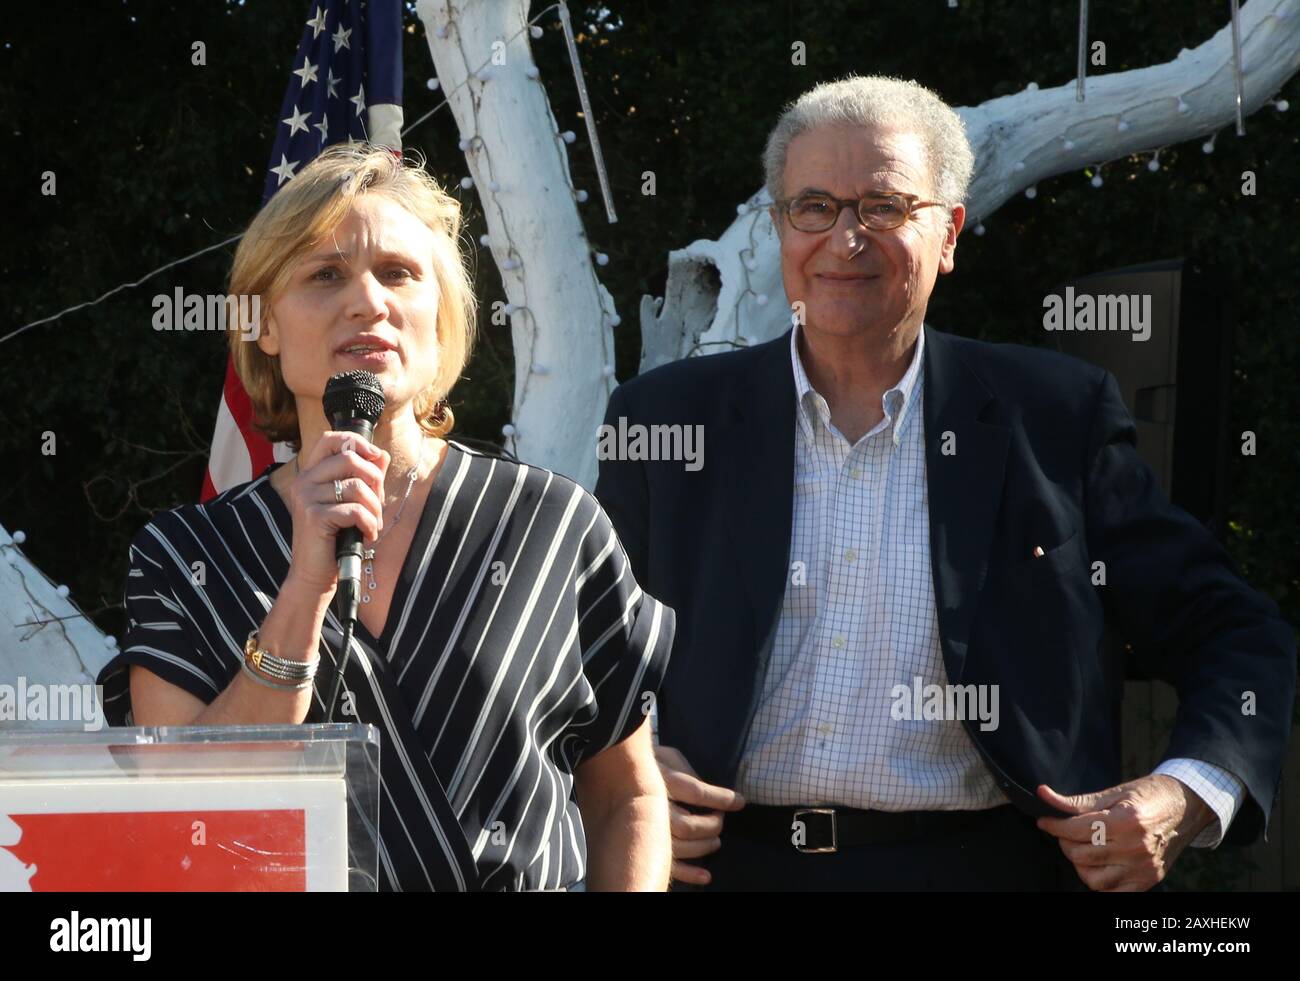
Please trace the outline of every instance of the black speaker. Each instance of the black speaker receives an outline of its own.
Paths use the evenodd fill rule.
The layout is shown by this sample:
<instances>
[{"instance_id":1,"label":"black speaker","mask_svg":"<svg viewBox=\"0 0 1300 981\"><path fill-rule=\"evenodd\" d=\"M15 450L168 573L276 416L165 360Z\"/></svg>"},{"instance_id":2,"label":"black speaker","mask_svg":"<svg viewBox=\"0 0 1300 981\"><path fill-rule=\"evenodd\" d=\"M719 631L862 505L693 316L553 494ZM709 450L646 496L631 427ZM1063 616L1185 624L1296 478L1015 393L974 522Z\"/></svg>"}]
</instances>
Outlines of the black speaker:
<instances>
[{"instance_id":1,"label":"black speaker","mask_svg":"<svg viewBox=\"0 0 1300 981\"><path fill-rule=\"evenodd\" d=\"M1136 420L1139 454L1156 473L1168 498L1222 536L1225 510L1227 451L1240 443L1227 430L1235 324L1230 283L1197 259L1179 258L1121 268L1071 280L1052 292L1060 302L1044 301L1044 325L1059 350L1105 368L1115 375L1125 402Z\"/></svg>"}]
</instances>

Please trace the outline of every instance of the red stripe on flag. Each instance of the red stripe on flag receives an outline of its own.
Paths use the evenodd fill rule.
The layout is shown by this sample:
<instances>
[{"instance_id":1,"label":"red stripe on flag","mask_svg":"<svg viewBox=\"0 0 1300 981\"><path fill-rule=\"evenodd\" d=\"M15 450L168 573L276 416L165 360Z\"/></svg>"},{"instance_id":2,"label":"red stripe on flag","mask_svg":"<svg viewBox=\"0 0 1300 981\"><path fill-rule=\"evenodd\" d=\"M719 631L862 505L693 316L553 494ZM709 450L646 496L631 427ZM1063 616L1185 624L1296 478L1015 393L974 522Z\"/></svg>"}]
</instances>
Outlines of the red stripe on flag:
<instances>
[{"instance_id":1,"label":"red stripe on flag","mask_svg":"<svg viewBox=\"0 0 1300 981\"><path fill-rule=\"evenodd\" d=\"M225 381L223 388L223 399L237 426L247 449L251 466L249 472L240 482L252 479L274 462L273 447L269 440L254 428L251 401L233 367L233 362L228 356ZM201 502L205 502L217 494L210 469L205 474ZM218 450L214 444L213 454Z\"/></svg>"}]
</instances>

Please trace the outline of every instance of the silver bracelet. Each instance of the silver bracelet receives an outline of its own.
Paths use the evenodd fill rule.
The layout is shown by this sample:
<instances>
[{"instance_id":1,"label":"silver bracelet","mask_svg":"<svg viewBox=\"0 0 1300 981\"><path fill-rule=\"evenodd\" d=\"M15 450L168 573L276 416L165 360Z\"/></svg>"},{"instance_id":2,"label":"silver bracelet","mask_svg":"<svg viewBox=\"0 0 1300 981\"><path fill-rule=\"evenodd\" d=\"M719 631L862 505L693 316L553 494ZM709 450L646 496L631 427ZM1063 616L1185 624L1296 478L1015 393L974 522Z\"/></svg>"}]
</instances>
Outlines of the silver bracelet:
<instances>
[{"instance_id":1,"label":"silver bracelet","mask_svg":"<svg viewBox=\"0 0 1300 981\"><path fill-rule=\"evenodd\" d=\"M278 684L267 680L256 674L246 661L241 661L242 669L245 674L262 686L281 691L293 691L302 690L309 687L313 684L313 679L310 678L298 684Z\"/></svg>"},{"instance_id":2,"label":"silver bracelet","mask_svg":"<svg viewBox=\"0 0 1300 981\"><path fill-rule=\"evenodd\" d=\"M316 664L310 665L307 670L288 670L268 661L264 655L261 659L252 664L265 676L276 681L311 681L316 675Z\"/></svg>"},{"instance_id":3,"label":"silver bracelet","mask_svg":"<svg viewBox=\"0 0 1300 981\"><path fill-rule=\"evenodd\" d=\"M319 655L310 662L291 660L277 656L261 647L257 630L250 631L244 646L244 661L251 660L257 670L274 679L287 682L309 681L313 678L320 663Z\"/></svg>"}]
</instances>

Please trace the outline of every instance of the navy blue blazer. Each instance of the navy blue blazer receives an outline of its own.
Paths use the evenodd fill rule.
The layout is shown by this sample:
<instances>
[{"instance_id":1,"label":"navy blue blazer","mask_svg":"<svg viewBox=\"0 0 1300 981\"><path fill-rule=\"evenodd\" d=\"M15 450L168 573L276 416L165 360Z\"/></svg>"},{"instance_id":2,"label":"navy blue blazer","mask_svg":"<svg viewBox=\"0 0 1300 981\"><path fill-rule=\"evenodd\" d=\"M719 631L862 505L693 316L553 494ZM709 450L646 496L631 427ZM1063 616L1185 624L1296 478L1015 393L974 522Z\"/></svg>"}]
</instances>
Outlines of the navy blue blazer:
<instances>
[{"instance_id":1,"label":"navy blue blazer","mask_svg":"<svg viewBox=\"0 0 1300 981\"><path fill-rule=\"evenodd\" d=\"M1066 795L1094 791L1120 783L1120 708L1127 667L1134 665L1176 687L1180 706L1165 758L1189 757L1220 765L1244 780L1249 794L1225 841L1244 844L1258 837L1278 792L1296 685L1295 637L1273 601L1243 582L1230 556L1195 518L1169 503L1137 452L1134 424L1110 372L1058 352L960 338L925 327L923 402L933 578L942 653L950 683L1000 685L1001 725L985 733L972 720L964 723L1002 789L1019 809L1036 816L1057 813L1034 795L1041 782ZM788 334L743 350L668 363L622 384L610 398L606 424L703 425L703 467L690 472L681 461L602 460L595 494L612 520L641 586L678 613L674 651L658 700L660 743L678 748L705 781L732 787L763 684L789 570L796 404ZM1106 585L1092 585L1092 562L1104 561ZM1242 714L1245 692L1255 694L1255 715ZM942 453L943 433L954 434L956 453ZM1122 644L1102 644L1107 627Z\"/></svg>"}]
</instances>

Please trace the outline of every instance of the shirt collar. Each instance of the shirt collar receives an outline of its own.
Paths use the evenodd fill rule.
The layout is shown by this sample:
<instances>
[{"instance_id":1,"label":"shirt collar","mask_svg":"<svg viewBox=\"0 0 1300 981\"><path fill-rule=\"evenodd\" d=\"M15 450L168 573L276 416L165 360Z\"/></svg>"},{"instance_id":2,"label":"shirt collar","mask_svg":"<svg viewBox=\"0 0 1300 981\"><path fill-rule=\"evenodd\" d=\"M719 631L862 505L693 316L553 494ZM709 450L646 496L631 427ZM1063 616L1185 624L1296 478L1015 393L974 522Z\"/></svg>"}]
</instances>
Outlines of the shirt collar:
<instances>
[{"instance_id":1,"label":"shirt collar","mask_svg":"<svg viewBox=\"0 0 1300 981\"><path fill-rule=\"evenodd\" d=\"M882 406L885 416L880 425L871 432L877 432L893 420L896 441L915 394L919 387L925 332L924 324L918 334L912 359L901 380L882 395ZM795 384L798 421L806 436L812 438L814 418L829 425L829 410L822 395L813 388L802 363L797 346L800 327L797 323L791 331L791 356Z\"/></svg>"}]
</instances>

